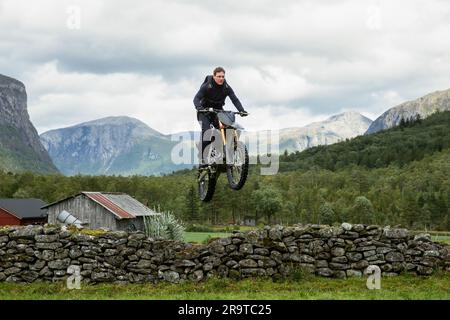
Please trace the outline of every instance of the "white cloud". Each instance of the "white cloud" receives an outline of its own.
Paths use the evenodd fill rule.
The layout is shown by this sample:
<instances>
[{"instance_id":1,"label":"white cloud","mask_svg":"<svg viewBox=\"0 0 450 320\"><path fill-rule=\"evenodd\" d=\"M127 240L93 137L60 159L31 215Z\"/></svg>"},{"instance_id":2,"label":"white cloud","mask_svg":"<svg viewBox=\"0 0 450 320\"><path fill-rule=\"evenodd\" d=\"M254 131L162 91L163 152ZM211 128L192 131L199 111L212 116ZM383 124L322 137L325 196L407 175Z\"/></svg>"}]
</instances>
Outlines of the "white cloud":
<instances>
[{"instance_id":1,"label":"white cloud","mask_svg":"<svg viewBox=\"0 0 450 320\"><path fill-rule=\"evenodd\" d=\"M301 109L292 109L291 107L276 105L278 106L266 105L267 106L257 107L251 110L249 116L241 119L237 119L237 122L241 124L247 131L255 131L269 129L275 130L280 129L294 127L302 127L312 122L324 120L330 116L323 114L313 114L307 110Z\"/></svg>"},{"instance_id":2,"label":"white cloud","mask_svg":"<svg viewBox=\"0 0 450 320\"><path fill-rule=\"evenodd\" d=\"M191 101L182 96L172 93L175 89L163 81L160 76L150 76L127 73L117 73L105 75L82 73L63 73L58 70L54 62L37 69L28 80L29 86L29 95L39 96L39 99L29 99L29 113L39 132L75 124L99 118L110 116L131 116L139 119L155 129L166 133L174 131L187 130L196 124L194 116L194 108ZM182 86L194 90L187 83Z\"/></svg>"},{"instance_id":3,"label":"white cloud","mask_svg":"<svg viewBox=\"0 0 450 320\"><path fill-rule=\"evenodd\" d=\"M242 88L235 91L247 100L253 105L278 104L282 104L292 100L301 98L311 93L313 89L312 85L307 82L303 75L277 66L268 65L258 68L244 67L231 70L228 79L233 87Z\"/></svg>"},{"instance_id":4,"label":"white cloud","mask_svg":"<svg viewBox=\"0 0 450 320\"><path fill-rule=\"evenodd\" d=\"M321 120L332 114L352 108L374 119L388 108L406 100L413 99L432 91L450 88L450 42L446 40L450 31L450 3L446 1L401 0L333 1L280 1L268 0L228 1L136 0L131 3L119 0L97 1L42 0L35 2L20 0L0 0L0 72L23 81L27 86L31 119L40 131L113 115L127 115L136 117L164 133L197 128L192 99L205 75L219 64L227 69L227 78L238 96L252 115L241 122L251 129L266 126L274 128ZM67 29L67 8L72 5L80 6L81 11L80 30Z\"/></svg>"}]
</instances>

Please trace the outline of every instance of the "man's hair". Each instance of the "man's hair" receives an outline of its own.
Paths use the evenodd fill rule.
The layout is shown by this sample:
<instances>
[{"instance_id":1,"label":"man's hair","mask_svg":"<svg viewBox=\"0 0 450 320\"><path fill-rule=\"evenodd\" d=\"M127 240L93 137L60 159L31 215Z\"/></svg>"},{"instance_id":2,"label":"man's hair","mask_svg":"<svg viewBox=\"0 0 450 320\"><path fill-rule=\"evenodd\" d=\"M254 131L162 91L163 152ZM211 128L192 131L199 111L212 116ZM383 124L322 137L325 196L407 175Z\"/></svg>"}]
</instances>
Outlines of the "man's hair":
<instances>
[{"instance_id":1,"label":"man's hair","mask_svg":"<svg viewBox=\"0 0 450 320\"><path fill-rule=\"evenodd\" d=\"M221 72L225 73L225 72L224 68L220 67L216 67L213 72L214 77L217 73Z\"/></svg>"}]
</instances>

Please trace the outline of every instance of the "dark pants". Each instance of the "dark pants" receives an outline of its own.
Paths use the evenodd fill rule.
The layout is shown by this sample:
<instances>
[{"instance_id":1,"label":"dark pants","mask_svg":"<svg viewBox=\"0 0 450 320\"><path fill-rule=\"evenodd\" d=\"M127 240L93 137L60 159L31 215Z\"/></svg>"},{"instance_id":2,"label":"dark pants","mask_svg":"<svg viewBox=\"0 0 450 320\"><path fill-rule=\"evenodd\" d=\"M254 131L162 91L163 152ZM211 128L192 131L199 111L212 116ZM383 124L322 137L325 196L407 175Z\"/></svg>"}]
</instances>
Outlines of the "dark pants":
<instances>
[{"instance_id":1,"label":"dark pants","mask_svg":"<svg viewBox=\"0 0 450 320\"><path fill-rule=\"evenodd\" d=\"M197 119L199 122L201 126L201 136L200 138L201 150L198 156L199 157L199 161L201 161L203 153L206 148L211 142L212 139L214 142L214 137L211 137L211 135L205 135L205 132L210 129L210 126L212 123L214 127L218 129L219 128L219 124L217 116L215 113L202 113L198 112L197 115ZM205 161L202 163L206 163Z\"/></svg>"}]
</instances>

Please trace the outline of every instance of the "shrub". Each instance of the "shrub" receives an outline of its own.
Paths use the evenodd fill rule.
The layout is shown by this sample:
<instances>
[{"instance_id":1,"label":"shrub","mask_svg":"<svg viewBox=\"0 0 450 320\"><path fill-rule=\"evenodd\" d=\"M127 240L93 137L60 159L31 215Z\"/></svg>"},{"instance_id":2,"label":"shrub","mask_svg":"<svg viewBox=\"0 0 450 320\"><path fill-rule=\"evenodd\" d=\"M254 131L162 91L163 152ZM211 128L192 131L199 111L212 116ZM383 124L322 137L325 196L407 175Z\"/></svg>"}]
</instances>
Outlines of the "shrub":
<instances>
[{"instance_id":1,"label":"shrub","mask_svg":"<svg viewBox=\"0 0 450 320\"><path fill-rule=\"evenodd\" d=\"M175 218L175 216L169 212L163 212L159 215L151 216L144 216L144 220L145 234L149 237L162 239L183 241L185 228L182 222Z\"/></svg>"}]
</instances>

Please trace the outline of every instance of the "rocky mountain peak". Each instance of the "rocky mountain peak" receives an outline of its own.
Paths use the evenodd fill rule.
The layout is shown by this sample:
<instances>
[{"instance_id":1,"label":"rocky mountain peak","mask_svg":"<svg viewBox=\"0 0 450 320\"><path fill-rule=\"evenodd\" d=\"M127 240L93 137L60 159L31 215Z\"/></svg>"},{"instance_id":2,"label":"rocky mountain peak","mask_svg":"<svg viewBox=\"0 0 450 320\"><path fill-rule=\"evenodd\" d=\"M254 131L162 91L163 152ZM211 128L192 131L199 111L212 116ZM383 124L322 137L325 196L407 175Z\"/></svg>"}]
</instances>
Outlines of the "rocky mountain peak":
<instances>
[{"instance_id":1,"label":"rocky mountain peak","mask_svg":"<svg viewBox=\"0 0 450 320\"><path fill-rule=\"evenodd\" d=\"M325 121L343 121L348 122L357 121L361 121L366 122L371 124L372 120L355 111L350 110L352 111L347 111L330 117Z\"/></svg>"},{"instance_id":2,"label":"rocky mountain peak","mask_svg":"<svg viewBox=\"0 0 450 320\"><path fill-rule=\"evenodd\" d=\"M15 79L0 74L0 155L4 162L0 168L14 171L26 169L42 172L57 172L46 150L40 141L37 131L31 122L29 116L27 109L27 96L25 87L23 83Z\"/></svg>"},{"instance_id":3,"label":"rocky mountain peak","mask_svg":"<svg viewBox=\"0 0 450 320\"><path fill-rule=\"evenodd\" d=\"M436 91L421 97L415 100L405 102L389 109L376 119L367 130L365 134L370 134L399 125L402 119L407 119L414 118L419 115L424 118L439 110L440 111L450 110L450 89L446 89L448 90Z\"/></svg>"}]
</instances>

